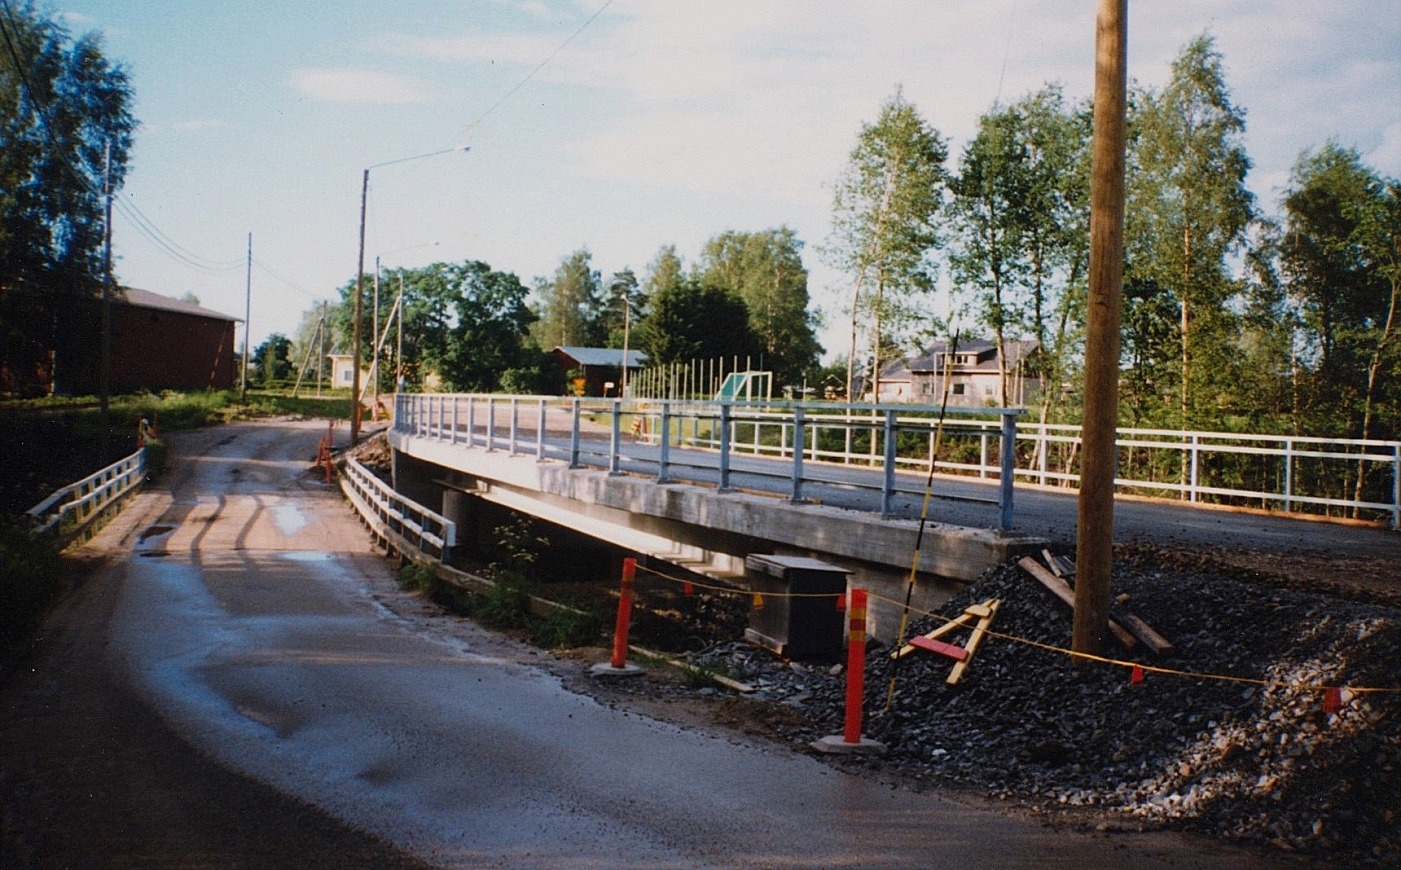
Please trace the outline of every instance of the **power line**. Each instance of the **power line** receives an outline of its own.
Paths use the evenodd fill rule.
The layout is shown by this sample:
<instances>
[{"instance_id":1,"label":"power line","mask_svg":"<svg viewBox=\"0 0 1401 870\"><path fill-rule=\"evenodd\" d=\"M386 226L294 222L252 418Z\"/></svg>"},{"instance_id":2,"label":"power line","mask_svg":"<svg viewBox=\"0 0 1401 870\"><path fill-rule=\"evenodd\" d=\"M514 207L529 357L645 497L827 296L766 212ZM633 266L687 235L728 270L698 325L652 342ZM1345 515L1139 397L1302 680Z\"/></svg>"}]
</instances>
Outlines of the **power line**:
<instances>
[{"instance_id":1,"label":"power line","mask_svg":"<svg viewBox=\"0 0 1401 870\"><path fill-rule=\"evenodd\" d=\"M526 76L495 103L468 125L469 132L480 124L488 116L513 96L560 53L581 33L612 5L613 0L608 0L597 10L566 39Z\"/></svg>"}]
</instances>

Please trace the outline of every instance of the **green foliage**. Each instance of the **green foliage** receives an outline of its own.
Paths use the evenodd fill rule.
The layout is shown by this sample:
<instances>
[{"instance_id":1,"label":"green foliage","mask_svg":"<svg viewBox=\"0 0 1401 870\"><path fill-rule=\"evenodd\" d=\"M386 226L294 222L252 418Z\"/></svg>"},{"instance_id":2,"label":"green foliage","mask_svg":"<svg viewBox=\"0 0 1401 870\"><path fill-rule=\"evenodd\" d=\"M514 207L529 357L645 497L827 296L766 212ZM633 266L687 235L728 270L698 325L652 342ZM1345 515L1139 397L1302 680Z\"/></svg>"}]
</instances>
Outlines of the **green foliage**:
<instances>
[{"instance_id":1,"label":"green foliage","mask_svg":"<svg viewBox=\"0 0 1401 870\"><path fill-rule=\"evenodd\" d=\"M759 356L762 346L750 327L749 312L743 300L720 288L704 284L693 278L687 278L652 299L652 312L641 331L640 344L649 356L649 365L662 365L698 359Z\"/></svg>"},{"instance_id":2,"label":"green foliage","mask_svg":"<svg viewBox=\"0 0 1401 870\"><path fill-rule=\"evenodd\" d=\"M547 351L557 346L597 347L603 344L607 336L603 295L599 272L591 268L591 255L585 247L564 258L552 279L540 279L535 286L538 318L531 328L531 333L539 349Z\"/></svg>"},{"instance_id":3,"label":"green foliage","mask_svg":"<svg viewBox=\"0 0 1401 870\"><path fill-rule=\"evenodd\" d=\"M62 591L62 572L57 544L51 535L33 535L28 517L0 516L0 601L0 649L6 649L25 638L37 623L46 608Z\"/></svg>"},{"instance_id":4,"label":"green foliage","mask_svg":"<svg viewBox=\"0 0 1401 870\"><path fill-rule=\"evenodd\" d=\"M782 228L750 233L729 231L712 237L703 250L696 272L701 283L723 289L745 302L749 325L760 345L765 368L774 372L780 385L798 385L815 366L822 349L816 338L813 314L809 311L808 274L801 260L802 243L791 228Z\"/></svg>"},{"instance_id":5,"label":"green foliage","mask_svg":"<svg viewBox=\"0 0 1401 870\"><path fill-rule=\"evenodd\" d=\"M283 381L294 375L293 363L290 358L292 343L288 338L280 333L273 333L261 344L255 350L252 357L254 363L253 378L258 384L269 385L276 381Z\"/></svg>"},{"instance_id":6,"label":"green foliage","mask_svg":"<svg viewBox=\"0 0 1401 870\"><path fill-rule=\"evenodd\" d=\"M1225 81L1223 59L1209 36L1200 36L1189 43L1172 66L1172 76L1163 90L1137 94L1130 120L1132 143L1126 211L1126 281L1153 285L1171 293L1177 306L1175 382L1157 382L1159 393L1175 394L1176 414L1160 422L1190 428L1207 428L1220 418L1216 396L1236 380L1238 357L1231 346L1238 329L1230 301L1241 289L1228 272L1228 259L1242 250L1255 217L1253 197L1244 183L1251 164L1244 147L1245 113L1233 104Z\"/></svg>"},{"instance_id":7,"label":"green foliage","mask_svg":"<svg viewBox=\"0 0 1401 870\"><path fill-rule=\"evenodd\" d=\"M34 2L11 2L2 18L5 49L0 51L0 354L7 369L22 372L47 369L50 350L73 366L96 366L93 336L95 307L77 303L97 297L103 278L104 183L118 190L124 181L137 122L131 114L132 93L126 70L104 57L100 34L73 35ZM25 65L16 69L16 57Z\"/></svg>"},{"instance_id":8,"label":"green foliage","mask_svg":"<svg viewBox=\"0 0 1401 870\"><path fill-rule=\"evenodd\" d=\"M871 372L878 373L894 349L913 349L912 330L927 327L930 317L922 299L934 290L938 264L933 254L945 243L939 224L948 180L945 164L948 154L945 141L899 90L882 106L876 123L863 125L848 165L835 187L832 232L822 253L831 265L847 273L853 279L851 361L858 358L856 339L859 323L868 324Z\"/></svg>"},{"instance_id":9,"label":"green foliage","mask_svg":"<svg viewBox=\"0 0 1401 870\"><path fill-rule=\"evenodd\" d=\"M399 572L400 586L406 589L414 591L431 591L436 583L436 573L431 565L409 561L402 566Z\"/></svg>"},{"instance_id":10,"label":"green foliage","mask_svg":"<svg viewBox=\"0 0 1401 870\"><path fill-rule=\"evenodd\" d=\"M603 621L598 615L557 607L544 617L529 619L528 636L532 643L550 649L561 649L592 645L599 639L603 629Z\"/></svg>"}]
</instances>

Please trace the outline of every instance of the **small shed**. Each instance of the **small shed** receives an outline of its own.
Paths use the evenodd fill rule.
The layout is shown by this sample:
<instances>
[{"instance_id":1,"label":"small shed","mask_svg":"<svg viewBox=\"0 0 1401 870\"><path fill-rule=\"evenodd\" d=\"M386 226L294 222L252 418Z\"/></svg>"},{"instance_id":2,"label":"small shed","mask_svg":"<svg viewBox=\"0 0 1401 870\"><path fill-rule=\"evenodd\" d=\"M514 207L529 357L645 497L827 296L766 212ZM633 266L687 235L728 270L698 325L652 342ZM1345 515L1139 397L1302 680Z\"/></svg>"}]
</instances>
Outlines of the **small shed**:
<instances>
[{"instance_id":1,"label":"small shed","mask_svg":"<svg viewBox=\"0 0 1401 870\"><path fill-rule=\"evenodd\" d=\"M624 351L620 349L556 346L551 352L562 371L576 373L570 377L574 394L592 396L616 396L620 394L624 365L629 372L640 370L646 363L648 358L644 352L633 350Z\"/></svg>"}]
</instances>

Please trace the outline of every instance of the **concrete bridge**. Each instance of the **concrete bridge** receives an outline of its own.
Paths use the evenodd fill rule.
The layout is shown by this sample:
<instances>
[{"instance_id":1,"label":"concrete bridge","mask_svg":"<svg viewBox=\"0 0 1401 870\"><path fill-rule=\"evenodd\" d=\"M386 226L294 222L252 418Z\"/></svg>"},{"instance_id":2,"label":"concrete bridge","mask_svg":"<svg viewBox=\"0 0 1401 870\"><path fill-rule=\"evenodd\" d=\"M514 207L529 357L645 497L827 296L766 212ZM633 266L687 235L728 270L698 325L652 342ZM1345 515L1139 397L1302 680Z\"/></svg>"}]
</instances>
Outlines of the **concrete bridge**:
<instances>
[{"instance_id":1,"label":"concrete bridge","mask_svg":"<svg viewBox=\"0 0 1401 870\"><path fill-rule=\"evenodd\" d=\"M980 477L935 476L923 538L919 522L928 474L900 468L913 441L921 450L949 420L898 416L892 408L865 408L841 426L847 436L842 463L820 461L834 450L819 444L815 427L839 425L794 405L786 408L658 403L644 407L531 398L399 395L389 439L394 452L394 485L398 491L469 529L483 502L518 511L689 571L743 585L745 556L756 553L812 557L851 571L852 581L897 601L903 597L918 539L921 543L913 605L932 610L954 590L1015 555L1075 539L1076 494L1017 485L1008 433L1017 410L994 410L992 422L958 419L958 426L982 425L995 431L1000 464ZM1321 524L1230 514L1173 504L1126 501L1116 508L1116 531L1129 538L1172 530L1210 542L1226 519L1238 526L1229 535L1297 542L1301 529ZM886 640L896 633L900 616L887 610L872 611L872 634ZM1385 542L1401 557L1401 536L1377 531ZM871 464L851 464L851 456L864 450Z\"/></svg>"}]
</instances>

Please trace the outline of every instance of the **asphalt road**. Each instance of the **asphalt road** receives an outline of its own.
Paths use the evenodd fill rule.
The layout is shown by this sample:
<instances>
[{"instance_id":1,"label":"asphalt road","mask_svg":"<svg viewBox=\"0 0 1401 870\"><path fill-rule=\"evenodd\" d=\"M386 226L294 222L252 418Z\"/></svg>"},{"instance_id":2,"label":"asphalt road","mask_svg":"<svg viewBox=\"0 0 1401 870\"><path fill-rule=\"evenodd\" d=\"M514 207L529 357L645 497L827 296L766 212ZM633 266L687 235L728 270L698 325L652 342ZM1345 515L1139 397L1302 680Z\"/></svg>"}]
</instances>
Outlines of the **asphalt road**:
<instances>
[{"instance_id":1,"label":"asphalt road","mask_svg":"<svg viewBox=\"0 0 1401 870\"><path fill-rule=\"evenodd\" d=\"M340 498L308 471L323 424L278 423L227 427L176 442L177 464L164 489L147 490L91 546L107 563L54 617L32 655L7 676L0 718L5 866L339 866L680 867L1167 866L1251 866L1257 859L1197 839L1065 831L853 775L808 756L722 734L686 730L594 702L530 663L529 651L460 622L407 618L384 602L395 593L388 562L378 556Z\"/></svg>"}]
</instances>

